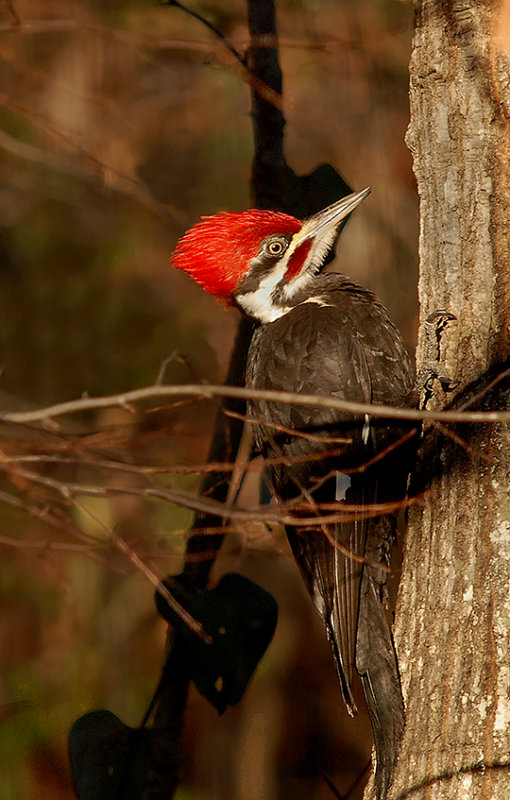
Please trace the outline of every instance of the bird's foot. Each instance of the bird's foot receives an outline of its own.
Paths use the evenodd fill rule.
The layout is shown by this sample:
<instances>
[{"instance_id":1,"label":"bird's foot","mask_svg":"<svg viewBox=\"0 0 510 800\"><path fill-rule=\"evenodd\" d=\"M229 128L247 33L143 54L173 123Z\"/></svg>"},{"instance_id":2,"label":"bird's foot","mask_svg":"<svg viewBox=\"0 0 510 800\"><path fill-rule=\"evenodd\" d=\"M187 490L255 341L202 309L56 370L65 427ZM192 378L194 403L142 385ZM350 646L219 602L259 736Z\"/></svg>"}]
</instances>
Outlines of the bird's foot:
<instances>
[{"instance_id":1,"label":"bird's foot","mask_svg":"<svg viewBox=\"0 0 510 800\"><path fill-rule=\"evenodd\" d=\"M433 387L436 379L440 384L444 393L452 392L459 385L459 381L452 380L441 363L441 339L445 329L450 322L457 319L455 315L445 310L437 310L428 317L425 323L425 358L417 374L414 390L415 395L419 398L419 408L425 408L433 395Z\"/></svg>"}]
</instances>

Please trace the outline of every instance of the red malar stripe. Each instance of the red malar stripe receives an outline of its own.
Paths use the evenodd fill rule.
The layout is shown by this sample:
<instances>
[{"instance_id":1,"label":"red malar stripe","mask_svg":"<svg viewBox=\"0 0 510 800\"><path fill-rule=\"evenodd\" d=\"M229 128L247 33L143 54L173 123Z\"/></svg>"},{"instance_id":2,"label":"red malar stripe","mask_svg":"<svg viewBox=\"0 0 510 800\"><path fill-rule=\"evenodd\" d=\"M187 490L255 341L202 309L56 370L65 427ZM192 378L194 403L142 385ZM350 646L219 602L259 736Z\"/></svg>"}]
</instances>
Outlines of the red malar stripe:
<instances>
[{"instance_id":1,"label":"red malar stripe","mask_svg":"<svg viewBox=\"0 0 510 800\"><path fill-rule=\"evenodd\" d=\"M285 274L285 278L288 282L299 274L309 253L312 243L310 239L299 246L291 257Z\"/></svg>"}]
</instances>

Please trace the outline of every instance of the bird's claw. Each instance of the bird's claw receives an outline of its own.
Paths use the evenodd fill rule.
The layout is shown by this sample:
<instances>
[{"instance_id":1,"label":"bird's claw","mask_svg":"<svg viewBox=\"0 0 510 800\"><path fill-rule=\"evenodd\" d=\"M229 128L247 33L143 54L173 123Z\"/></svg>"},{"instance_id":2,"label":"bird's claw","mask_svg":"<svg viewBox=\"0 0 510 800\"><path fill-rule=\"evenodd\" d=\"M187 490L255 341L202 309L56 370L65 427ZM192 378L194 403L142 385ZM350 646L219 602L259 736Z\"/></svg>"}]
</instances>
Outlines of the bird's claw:
<instances>
[{"instance_id":1,"label":"bird's claw","mask_svg":"<svg viewBox=\"0 0 510 800\"><path fill-rule=\"evenodd\" d=\"M443 309L439 309L431 313L425 322L430 323L435 322L439 317L443 320L445 325L449 321L455 320L458 318L454 314Z\"/></svg>"},{"instance_id":2,"label":"bird's claw","mask_svg":"<svg viewBox=\"0 0 510 800\"><path fill-rule=\"evenodd\" d=\"M445 310L437 310L428 316L425 322L426 349L427 351L426 360L434 359L439 361L440 355L440 344L443 333L449 323L458 318L453 314Z\"/></svg>"},{"instance_id":3,"label":"bird's claw","mask_svg":"<svg viewBox=\"0 0 510 800\"><path fill-rule=\"evenodd\" d=\"M426 354L417 376L415 390L420 399L420 407L425 408L432 395L434 381L438 380L444 393L453 392L459 385L459 381L453 381L446 372L440 362L441 354L441 340L444 330L450 322L458 319L455 315L445 310L441 309L435 311L428 316L425 322L425 348Z\"/></svg>"}]
</instances>

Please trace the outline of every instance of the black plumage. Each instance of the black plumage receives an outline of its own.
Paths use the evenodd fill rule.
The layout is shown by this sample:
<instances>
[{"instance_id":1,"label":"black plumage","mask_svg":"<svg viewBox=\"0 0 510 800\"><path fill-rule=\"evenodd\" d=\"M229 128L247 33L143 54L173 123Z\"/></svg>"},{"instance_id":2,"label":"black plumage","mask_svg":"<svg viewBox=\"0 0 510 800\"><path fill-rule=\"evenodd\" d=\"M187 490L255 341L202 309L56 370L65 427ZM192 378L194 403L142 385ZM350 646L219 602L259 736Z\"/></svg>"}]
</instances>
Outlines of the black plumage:
<instances>
[{"instance_id":1,"label":"black plumage","mask_svg":"<svg viewBox=\"0 0 510 800\"><path fill-rule=\"evenodd\" d=\"M360 676L374 731L377 761L376 783L379 798L386 796L405 719L395 655L384 605L387 572L369 564L388 564L396 527L395 513L371 517L370 506L376 503L397 503L405 497L411 447L408 426L391 420L363 416L359 418L335 410L254 400L249 403L249 416L255 418L254 433L257 449L268 458L290 457L288 462L269 468L276 495L286 501L302 495L306 506L300 513L308 518L318 514L318 524L308 527L287 527L288 539L331 642L345 702L351 715L357 712L353 694L354 666ZM254 335L248 356L247 385L259 389L272 389L321 394L342 399L402 406L413 387L413 372L403 342L386 311L373 294L340 274L323 274L312 279L301 294L293 296L291 309L274 321L259 326ZM330 503L336 499L359 509L348 521L324 527L317 504ZM366 559L365 563L348 556L344 551ZM314 458L327 450L326 458Z\"/></svg>"}]
</instances>

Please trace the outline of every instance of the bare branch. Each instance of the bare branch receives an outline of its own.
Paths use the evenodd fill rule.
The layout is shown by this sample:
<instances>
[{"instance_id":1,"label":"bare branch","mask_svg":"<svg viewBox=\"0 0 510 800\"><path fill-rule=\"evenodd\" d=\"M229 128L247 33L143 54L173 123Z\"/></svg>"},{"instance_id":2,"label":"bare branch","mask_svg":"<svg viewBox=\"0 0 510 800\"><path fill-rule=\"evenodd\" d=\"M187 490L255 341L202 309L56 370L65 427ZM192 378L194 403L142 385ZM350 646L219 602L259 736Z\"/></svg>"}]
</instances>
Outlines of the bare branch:
<instances>
[{"instance_id":1,"label":"bare branch","mask_svg":"<svg viewBox=\"0 0 510 800\"><path fill-rule=\"evenodd\" d=\"M161 500L198 512L239 521L253 520L274 524L292 525L299 527L311 527L318 524L317 516L303 516L303 512L310 508L310 502L301 498L274 506L265 506L257 509L245 508L227 504L211 498L199 497L186 493L155 487L110 486L104 487L61 481L23 468L4 456L0 461L0 470L34 484L45 487L59 493L68 503L75 503L75 496L86 496L106 498L123 495ZM393 512L403 507L403 502L368 504L362 506L340 502L325 505L329 509L338 509L329 514L320 518L320 524L331 524L363 518L369 518ZM323 505L318 505L317 509L322 509ZM410 504L418 500L411 499Z\"/></svg>"},{"instance_id":2,"label":"bare branch","mask_svg":"<svg viewBox=\"0 0 510 800\"><path fill-rule=\"evenodd\" d=\"M81 455L71 456L46 454L13 455L9 457L10 463L28 464L38 464L81 465L101 470L123 472L138 475L201 475L218 472L233 472L236 468L235 462L211 462L203 464L153 466L155 465L132 464L101 458L84 459ZM289 456L268 457L264 459L264 466L270 466L287 465L313 462L341 454L343 449L330 449L315 453ZM243 463L243 469L247 472L253 471L258 472L260 467L256 460ZM353 472L359 472L371 465L378 458L374 458L365 465L345 471L347 475Z\"/></svg>"},{"instance_id":3,"label":"bare branch","mask_svg":"<svg viewBox=\"0 0 510 800\"><path fill-rule=\"evenodd\" d=\"M253 399L336 410L357 416L367 414L372 417L415 421L431 421L465 423L501 423L510 421L510 411L461 411L457 410L431 411L396 407L382 404L358 403L316 394L306 394L281 391L252 389L243 387L205 384L153 385L117 394L95 397L83 397L75 400L62 402L38 409L23 411L4 412L0 414L0 421L23 424L37 422L44 422L58 416L117 406L127 408L130 404L157 397L173 397L185 395L211 399L218 397L226 397L242 399ZM510 374L510 370L506 370L499 378L501 380Z\"/></svg>"}]
</instances>

